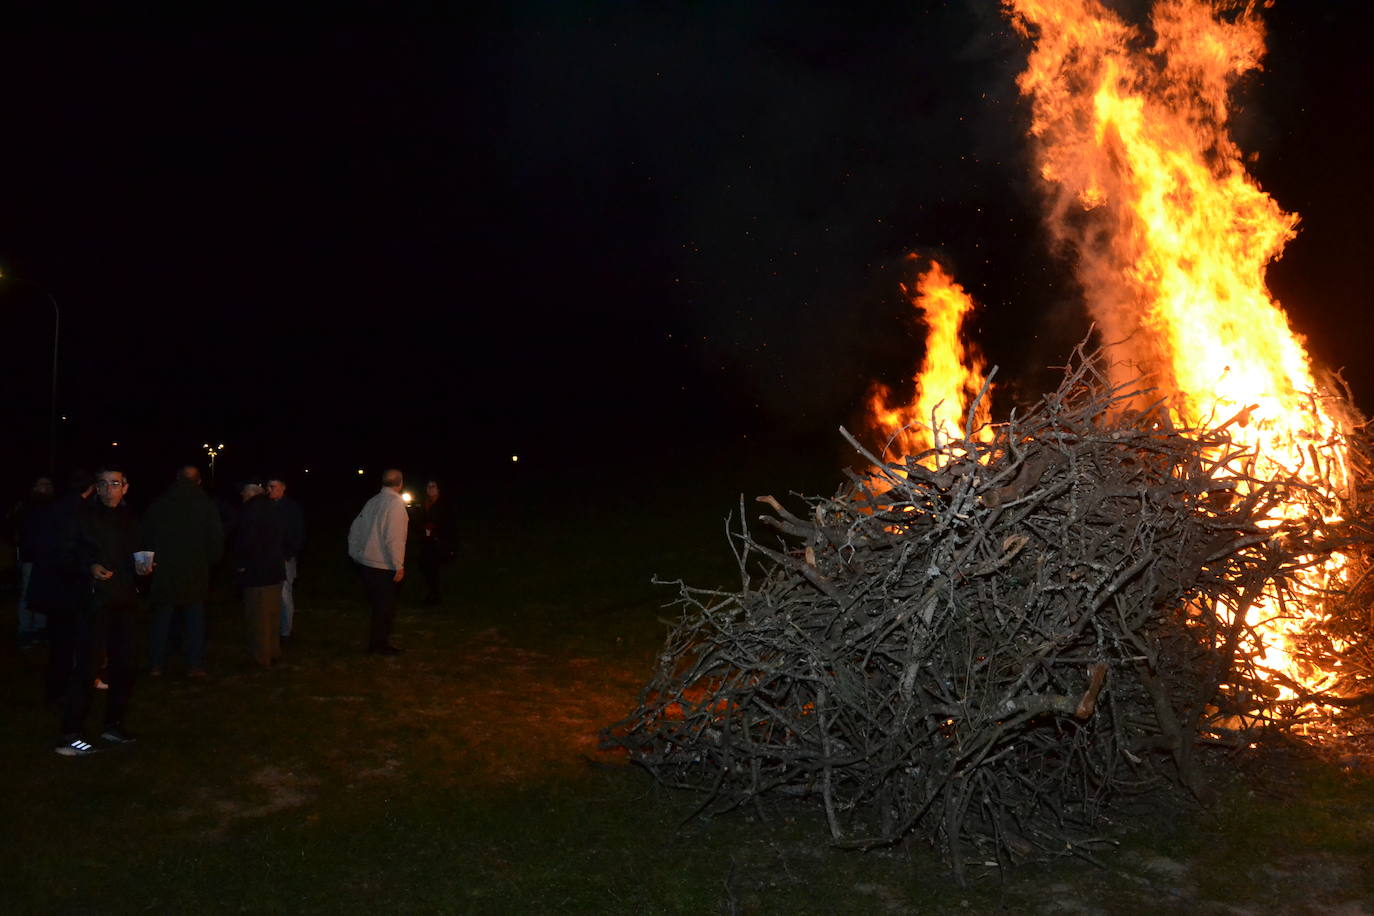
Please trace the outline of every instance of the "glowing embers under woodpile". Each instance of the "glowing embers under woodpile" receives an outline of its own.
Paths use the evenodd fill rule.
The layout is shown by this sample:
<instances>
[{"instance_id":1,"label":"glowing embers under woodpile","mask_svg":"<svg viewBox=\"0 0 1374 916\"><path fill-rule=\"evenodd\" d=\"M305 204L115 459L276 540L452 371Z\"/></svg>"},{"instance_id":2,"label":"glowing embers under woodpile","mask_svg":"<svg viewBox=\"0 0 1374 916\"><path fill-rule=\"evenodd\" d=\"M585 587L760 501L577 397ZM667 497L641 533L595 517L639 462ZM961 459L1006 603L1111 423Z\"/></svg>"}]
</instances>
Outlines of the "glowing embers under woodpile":
<instances>
[{"instance_id":1,"label":"glowing embers under woodpile","mask_svg":"<svg viewBox=\"0 0 1374 916\"><path fill-rule=\"evenodd\" d=\"M604 736L668 784L703 790L718 809L770 794L809 797L824 809L833 841L859 846L889 843L915 832L943 847L960 879L969 861L1000 863L1087 846L1100 812L1125 798L1170 786L1204 792L1204 766L1218 754L1243 751L1266 730L1292 728L1297 701L1282 701L1263 670L1258 637L1243 611L1264 601L1277 608L1303 601L1300 572L1333 551L1363 556L1370 539L1317 513L1272 519L1274 505L1309 499L1310 487L1300 479L1246 477L1230 429L1178 429L1161 406L1138 411L1143 392L1111 383L1101 362L1079 355L1058 390L1027 415L994 427L987 442L968 438L890 466L863 452L880 471L795 515L770 498L766 537L742 522L736 536L742 584L734 593L681 586L682 619L672 631L638 709Z\"/></svg>"}]
</instances>

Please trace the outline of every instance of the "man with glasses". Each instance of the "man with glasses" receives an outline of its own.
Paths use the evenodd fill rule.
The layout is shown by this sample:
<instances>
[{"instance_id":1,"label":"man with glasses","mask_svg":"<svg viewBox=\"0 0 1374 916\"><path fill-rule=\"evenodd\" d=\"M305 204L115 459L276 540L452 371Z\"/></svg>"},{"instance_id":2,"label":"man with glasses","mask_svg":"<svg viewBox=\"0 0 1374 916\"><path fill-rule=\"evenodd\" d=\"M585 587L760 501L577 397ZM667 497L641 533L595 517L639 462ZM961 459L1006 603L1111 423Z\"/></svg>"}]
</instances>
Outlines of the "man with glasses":
<instances>
[{"instance_id":1,"label":"man with glasses","mask_svg":"<svg viewBox=\"0 0 1374 916\"><path fill-rule=\"evenodd\" d=\"M62 738L55 751L63 756L84 756L97 750L81 736L91 701L99 649L106 651L108 688L101 738L113 745L134 741L123 725L133 685L134 625L137 602L136 576L148 570L136 570L134 554L140 550L137 520L124 501L129 485L121 468L103 467L96 475L96 501L82 510L76 523L70 552L78 574L84 581L82 606L76 611L76 661L67 684L62 716Z\"/></svg>"}]
</instances>

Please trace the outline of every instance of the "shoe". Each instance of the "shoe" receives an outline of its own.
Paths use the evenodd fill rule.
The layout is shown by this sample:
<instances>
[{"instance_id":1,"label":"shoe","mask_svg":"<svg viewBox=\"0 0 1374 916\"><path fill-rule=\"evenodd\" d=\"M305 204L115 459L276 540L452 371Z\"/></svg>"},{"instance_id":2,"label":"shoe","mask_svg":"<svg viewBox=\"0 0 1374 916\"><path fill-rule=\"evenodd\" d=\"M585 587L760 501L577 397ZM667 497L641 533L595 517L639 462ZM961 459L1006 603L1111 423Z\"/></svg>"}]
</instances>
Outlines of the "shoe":
<instances>
[{"instance_id":1,"label":"shoe","mask_svg":"<svg viewBox=\"0 0 1374 916\"><path fill-rule=\"evenodd\" d=\"M98 752L97 748L84 740L78 735L64 736L55 749L56 753L63 756L72 757L86 756Z\"/></svg>"},{"instance_id":2,"label":"shoe","mask_svg":"<svg viewBox=\"0 0 1374 916\"><path fill-rule=\"evenodd\" d=\"M401 649L388 643L370 647L368 651L373 654L388 656L395 656L402 653Z\"/></svg>"},{"instance_id":3,"label":"shoe","mask_svg":"<svg viewBox=\"0 0 1374 916\"><path fill-rule=\"evenodd\" d=\"M97 677L93 685L96 690L108 690L109 686L102 678Z\"/></svg>"},{"instance_id":4,"label":"shoe","mask_svg":"<svg viewBox=\"0 0 1374 916\"><path fill-rule=\"evenodd\" d=\"M122 728L122 727L115 725L106 727L100 737L104 740L114 744L122 745L132 743L137 739Z\"/></svg>"},{"instance_id":5,"label":"shoe","mask_svg":"<svg viewBox=\"0 0 1374 916\"><path fill-rule=\"evenodd\" d=\"M189 678L196 679L204 679L208 678L208 672L202 668L193 668L188 670L187 675Z\"/></svg>"}]
</instances>

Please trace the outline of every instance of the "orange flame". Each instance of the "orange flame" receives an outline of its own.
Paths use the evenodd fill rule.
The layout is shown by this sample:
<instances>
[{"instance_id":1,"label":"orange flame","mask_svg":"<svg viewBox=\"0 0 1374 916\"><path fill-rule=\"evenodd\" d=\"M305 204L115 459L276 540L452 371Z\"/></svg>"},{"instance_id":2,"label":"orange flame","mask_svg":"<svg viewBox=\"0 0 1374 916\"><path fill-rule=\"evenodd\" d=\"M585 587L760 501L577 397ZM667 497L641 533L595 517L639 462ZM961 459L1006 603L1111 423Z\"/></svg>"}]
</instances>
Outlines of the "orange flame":
<instances>
[{"instance_id":1,"label":"orange flame","mask_svg":"<svg viewBox=\"0 0 1374 916\"><path fill-rule=\"evenodd\" d=\"M938 262L932 261L930 269L918 277L914 296L904 284L902 288L921 315L928 329L924 360L915 378L916 398L911 404L892 406L890 389L877 382L872 387L869 400L869 419L888 442L888 452L897 456L915 456L932 448L937 442L985 428L991 417L987 395L975 407L971 431L965 428L969 407L985 384L985 364L973 347L965 348L960 339L962 324L975 305L972 299Z\"/></svg>"},{"instance_id":2,"label":"orange flame","mask_svg":"<svg viewBox=\"0 0 1374 916\"><path fill-rule=\"evenodd\" d=\"M1258 68L1264 51L1263 27L1252 3L1226 14L1219 5L1193 0L1159 0L1153 8L1150 40L1095 0L1003 0L1015 28L1035 43L1018 85L1032 103L1032 133L1050 202L1049 225L1054 237L1077 253L1077 269L1091 313L1127 377L1143 374L1167 396L1181 421L1215 423L1239 415L1236 439L1254 454L1254 473L1261 478L1292 473L1326 493L1327 517L1333 519L1348 482L1346 426L1322 400L1303 341L1265 285L1265 267L1295 234L1298 217L1283 211L1247 172L1227 129L1231 87L1243 73ZM1265 624L1264 665L1314 687L1322 674L1297 667L1290 655L1290 637L1320 619L1319 592L1342 573L1338 561L1311 569L1305 584L1313 600L1299 620L1264 602L1248 611L1251 621ZM1290 517L1306 508L1292 505L1280 511Z\"/></svg>"}]
</instances>

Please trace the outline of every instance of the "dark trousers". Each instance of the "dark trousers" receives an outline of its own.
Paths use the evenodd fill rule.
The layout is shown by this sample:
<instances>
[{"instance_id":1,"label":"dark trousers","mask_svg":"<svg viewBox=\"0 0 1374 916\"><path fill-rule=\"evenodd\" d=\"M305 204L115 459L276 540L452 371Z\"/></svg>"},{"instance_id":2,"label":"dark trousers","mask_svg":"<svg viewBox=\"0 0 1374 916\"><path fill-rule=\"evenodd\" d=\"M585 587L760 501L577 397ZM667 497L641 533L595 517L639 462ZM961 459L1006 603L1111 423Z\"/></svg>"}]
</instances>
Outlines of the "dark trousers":
<instances>
[{"instance_id":1,"label":"dark trousers","mask_svg":"<svg viewBox=\"0 0 1374 916\"><path fill-rule=\"evenodd\" d=\"M395 574L392 570L376 569L359 564L358 568L371 612L369 648L376 648L390 644L392 629L396 612L398 585L394 580Z\"/></svg>"},{"instance_id":2,"label":"dark trousers","mask_svg":"<svg viewBox=\"0 0 1374 916\"><path fill-rule=\"evenodd\" d=\"M424 600L426 604L438 604L441 600L441 568L445 559L445 548L431 536L422 541L419 546L418 566L426 584L426 593Z\"/></svg>"},{"instance_id":3,"label":"dark trousers","mask_svg":"<svg viewBox=\"0 0 1374 916\"><path fill-rule=\"evenodd\" d=\"M75 734L82 732L91 703L102 647L106 657L106 681L108 685L104 718L105 727L122 725L134 684L134 637L136 604L107 604L93 610L79 609L75 614L75 661L66 687L62 721L62 733Z\"/></svg>"},{"instance_id":4,"label":"dark trousers","mask_svg":"<svg viewBox=\"0 0 1374 916\"><path fill-rule=\"evenodd\" d=\"M178 606L168 603L154 605L149 641L149 664L151 668L160 669L164 667L175 611L179 606L182 611L183 641L187 665L190 670L205 669L205 602L194 602Z\"/></svg>"},{"instance_id":5,"label":"dark trousers","mask_svg":"<svg viewBox=\"0 0 1374 916\"><path fill-rule=\"evenodd\" d=\"M279 631L279 620L282 592L281 582L272 585L257 587L244 587L243 600L250 650L254 660L261 667L268 667L282 658Z\"/></svg>"},{"instance_id":6,"label":"dark trousers","mask_svg":"<svg viewBox=\"0 0 1374 916\"><path fill-rule=\"evenodd\" d=\"M69 681L76 665L77 613L72 607L49 607L42 610L47 614L49 635L49 649L48 664L45 676L45 701L52 703L65 699Z\"/></svg>"}]
</instances>

